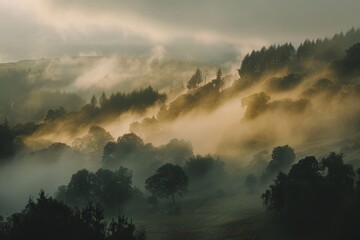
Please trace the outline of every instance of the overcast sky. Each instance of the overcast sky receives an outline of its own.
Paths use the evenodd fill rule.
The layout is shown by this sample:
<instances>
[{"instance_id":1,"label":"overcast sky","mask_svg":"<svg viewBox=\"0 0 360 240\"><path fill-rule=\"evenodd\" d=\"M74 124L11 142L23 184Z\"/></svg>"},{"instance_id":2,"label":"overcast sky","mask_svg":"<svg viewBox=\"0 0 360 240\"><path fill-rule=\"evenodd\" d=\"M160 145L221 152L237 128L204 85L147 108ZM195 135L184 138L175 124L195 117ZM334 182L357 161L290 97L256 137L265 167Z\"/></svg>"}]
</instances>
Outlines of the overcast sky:
<instances>
[{"instance_id":1,"label":"overcast sky","mask_svg":"<svg viewBox=\"0 0 360 240\"><path fill-rule=\"evenodd\" d=\"M64 55L93 55L130 54L140 55L149 54L157 49L162 49L162 54L168 57L177 57L197 60L215 59L222 61L228 58L234 58L254 48L275 43L282 43L290 41L296 44L307 38L313 38L331 36L335 33L348 30L352 27L360 27L360 0L209 0L184 0L180 1L162 0L6 0L0 0L0 62L29 58L50 57L60 57Z\"/></svg>"}]
</instances>

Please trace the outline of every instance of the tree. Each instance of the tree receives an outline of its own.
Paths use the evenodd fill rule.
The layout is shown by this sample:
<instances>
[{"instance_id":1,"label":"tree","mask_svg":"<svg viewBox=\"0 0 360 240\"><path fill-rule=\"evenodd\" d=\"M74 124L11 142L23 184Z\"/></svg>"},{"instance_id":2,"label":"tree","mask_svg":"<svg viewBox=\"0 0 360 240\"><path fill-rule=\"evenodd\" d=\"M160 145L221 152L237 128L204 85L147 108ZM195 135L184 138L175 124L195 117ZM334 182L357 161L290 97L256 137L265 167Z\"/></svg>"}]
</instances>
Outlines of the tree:
<instances>
[{"instance_id":1,"label":"tree","mask_svg":"<svg viewBox=\"0 0 360 240\"><path fill-rule=\"evenodd\" d=\"M101 97L100 95L99 101L100 107L103 107L106 101L107 101L107 97L105 93L106 92L102 92Z\"/></svg>"},{"instance_id":2,"label":"tree","mask_svg":"<svg viewBox=\"0 0 360 240\"><path fill-rule=\"evenodd\" d=\"M168 163L160 167L153 176L149 177L145 182L145 188L153 195L161 198L168 197L172 197L172 203L175 204L175 194L182 196L188 192L187 187L188 189L189 180L183 169L179 166Z\"/></svg>"},{"instance_id":3,"label":"tree","mask_svg":"<svg viewBox=\"0 0 360 240\"><path fill-rule=\"evenodd\" d=\"M357 174L357 178L356 185L358 194L360 194L360 168L358 168L356 172Z\"/></svg>"},{"instance_id":4,"label":"tree","mask_svg":"<svg viewBox=\"0 0 360 240\"><path fill-rule=\"evenodd\" d=\"M195 73L194 73L190 79L187 83L187 87L189 90L197 88L202 81L202 73L200 69L198 68L197 68Z\"/></svg>"},{"instance_id":5,"label":"tree","mask_svg":"<svg viewBox=\"0 0 360 240\"><path fill-rule=\"evenodd\" d=\"M279 146L273 149L272 154L271 153L272 161L271 160L270 164L275 164L279 165L279 167L289 168L292 164L294 161L296 156L293 147L292 149L289 145L285 145L283 146Z\"/></svg>"},{"instance_id":6,"label":"tree","mask_svg":"<svg viewBox=\"0 0 360 240\"><path fill-rule=\"evenodd\" d=\"M278 174L280 171L285 172L287 172L289 168L290 168L296 157L294 150L294 149L287 145L283 145L285 146L279 146L274 148L271 155L272 159L269 163L269 164L266 168L263 175L262 176L262 181L263 183L267 181Z\"/></svg>"},{"instance_id":7,"label":"tree","mask_svg":"<svg viewBox=\"0 0 360 240\"><path fill-rule=\"evenodd\" d=\"M213 86L217 89L219 90L223 88L224 84L222 73L221 69L219 68L216 74L216 78L212 81Z\"/></svg>"},{"instance_id":8,"label":"tree","mask_svg":"<svg viewBox=\"0 0 360 240\"><path fill-rule=\"evenodd\" d=\"M159 149L159 153L161 156L161 158L170 162L177 164L182 164L188 159L193 156L193 148L191 143L187 141L180 139L172 139L165 145L160 146Z\"/></svg>"},{"instance_id":9,"label":"tree","mask_svg":"<svg viewBox=\"0 0 360 240\"><path fill-rule=\"evenodd\" d=\"M110 133L108 132L104 129L98 126L92 126L89 130L87 135L83 136L85 137L75 139L72 145L76 149L80 151L85 153L94 158L101 158L102 153L104 148L107 143L114 141L114 140Z\"/></svg>"},{"instance_id":10,"label":"tree","mask_svg":"<svg viewBox=\"0 0 360 240\"><path fill-rule=\"evenodd\" d=\"M59 108L54 110L50 109L47 112L44 118L44 122L49 122L54 121L65 116L67 113L64 107L59 107Z\"/></svg>"},{"instance_id":11,"label":"tree","mask_svg":"<svg viewBox=\"0 0 360 240\"><path fill-rule=\"evenodd\" d=\"M191 188L194 192L203 193L206 191L210 191L217 190L222 187L223 181L225 180L226 176L224 165L224 162L218 159L214 159L211 155L200 156L202 155L197 155L192 157L185 163L184 170L191 182ZM210 188L204 188L204 186L213 186Z\"/></svg>"},{"instance_id":12,"label":"tree","mask_svg":"<svg viewBox=\"0 0 360 240\"><path fill-rule=\"evenodd\" d=\"M123 161L128 157L135 154L140 153L143 149L144 151L144 143L142 139L140 137L133 133L128 133L130 134L125 134L122 136L118 138L116 142L109 142L105 145L102 158L104 163L108 165L117 165L121 160Z\"/></svg>"},{"instance_id":13,"label":"tree","mask_svg":"<svg viewBox=\"0 0 360 240\"><path fill-rule=\"evenodd\" d=\"M46 240L50 239L57 240L62 240L66 239L73 240L83 239L96 240L113 240L117 239L132 240L145 240L145 231L137 231L134 224L121 214L116 221L112 220L110 224L106 221L103 208L98 204L88 203L84 209L73 209L61 202L45 195L42 190L35 202L30 198L27 204L23 210L10 216L5 223L0 217L0 238L6 240L14 240L31 239Z\"/></svg>"},{"instance_id":14,"label":"tree","mask_svg":"<svg viewBox=\"0 0 360 240\"><path fill-rule=\"evenodd\" d=\"M261 93L255 93L242 99L241 102L242 107L246 107L246 110L244 116L245 119L253 119L255 118L266 110L268 106L268 102L270 101L270 96L263 92L259 92Z\"/></svg>"},{"instance_id":15,"label":"tree","mask_svg":"<svg viewBox=\"0 0 360 240\"><path fill-rule=\"evenodd\" d=\"M96 107L98 104L98 100L95 95L93 95L90 101L90 104L94 107Z\"/></svg>"},{"instance_id":16,"label":"tree","mask_svg":"<svg viewBox=\"0 0 360 240\"><path fill-rule=\"evenodd\" d=\"M1 162L1 161L6 160L10 158L15 154L16 149L15 142L14 144L15 137L8 125L7 120L5 119L3 124L0 124L0 137L1 141L0 146L0 164Z\"/></svg>"},{"instance_id":17,"label":"tree","mask_svg":"<svg viewBox=\"0 0 360 240\"><path fill-rule=\"evenodd\" d=\"M71 179L67 187L67 198L71 204L71 205L76 206L84 206L87 202L96 200L93 198L96 196L94 190L94 186L96 182L96 178L95 174L85 169L81 169L83 170L80 170L76 173L72 175Z\"/></svg>"},{"instance_id":18,"label":"tree","mask_svg":"<svg viewBox=\"0 0 360 240\"><path fill-rule=\"evenodd\" d=\"M107 211L120 212L123 206L132 196L135 190L132 187L132 172L125 168L121 167L116 171L112 171L100 168L95 174L84 169L79 171L73 175L68 185L66 186L60 186L56 194L56 198L65 202L66 203L76 207L83 206L90 201L101 203Z\"/></svg>"},{"instance_id":19,"label":"tree","mask_svg":"<svg viewBox=\"0 0 360 240\"><path fill-rule=\"evenodd\" d=\"M132 187L132 172L126 168L120 167L117 171L113 172L109 170L105 169L100 169L95 173L96 177L96 184L94 187L97 201L103 204L106 209L113 212L120 212L125 203L130 199L134 191Z\"/></svg>"},{"instance_id":20,"label":"tree","mask_svg":"<svg viewBox=\"0 0 360 240\"><path fill-rule=\"evenodd\" d=\"M313 156L306 157L292 166L288 174L279 173L273 183L262 195L263 203L267 210L281 212L281 215L292 228L302 230L321 231L332 236L333 232L327 231L330 229L335 229L336 234L342 233L351 234L354 232L347 232L347 225L353 221L354 211L359 211L359 204L353 189L354 173L351 166L343 163L342 154L331 153L320 162ZM341 234L333 239L340 239Z\"/></svg>"},{"instance_id":21,"label":"tree","mask_svg":"<svg viewBox=\"0 0 360 240\"><path fill-rule=\"evenodd\" d=\"M321 166L324 171L325 169L327 173L325 177L325 178L329 183L333 184L346 191L351 191L353 187L355 174L352 166L348 164L344 164L343 158L343 154L338 154L334 152L332 152L326 157L321 160Z\"/></svg>"}]
</instances>

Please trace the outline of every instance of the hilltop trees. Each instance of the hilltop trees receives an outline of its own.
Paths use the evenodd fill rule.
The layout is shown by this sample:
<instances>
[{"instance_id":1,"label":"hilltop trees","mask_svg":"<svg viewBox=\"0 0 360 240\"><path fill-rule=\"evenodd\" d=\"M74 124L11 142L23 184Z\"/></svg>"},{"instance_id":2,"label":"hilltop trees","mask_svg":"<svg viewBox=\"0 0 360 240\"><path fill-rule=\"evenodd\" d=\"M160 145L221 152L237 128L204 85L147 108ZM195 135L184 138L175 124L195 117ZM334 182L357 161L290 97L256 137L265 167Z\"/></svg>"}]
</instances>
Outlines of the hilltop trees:
<instances>
[{"instance_id":1,"label":"hilltop trees","mask_svg":"<svg viewBox=\"0 0 360 240\"><path fill-rule=\"evenodd\" d=\"M335 71L339 76L339 77L348 76L359 76L360 72L360 43L357 43L352 46L348 49L346 51L346 56L342 59L334 62L332 65Z\"/></svg>"},{"instance_id":2,"label":"hilltop trees","mask_svg":"<svg viewBox=\"0 0 360 240\"><path fill-rule=\"evenodd\" d=\"M188 188L189 180L183 169L179 166L168 163L160 167L153 176L149 177L145 182L145 188L154 196L162 198L166 198L171 197L173 205L175 203L175 194L182 195L186 193Z\"/></svg>"},{"instance_id":3,"label":"hilltop trees","mask_svg":"<svg viewBox=\"0 0 360 240\"><path fill-rule=\"evenodd\" d=\"M239 75L245 78L250 77L250 78L254 77L258 77L268 71L276 71L285 68L290 67L295 60L296 55L296 51L292 44L287 43L280 46L271 46L268 48L263 47L260 51L253 51L249 54L246 55L242 62L241 66L239 70Z\"/></svg>"}]
</instances>

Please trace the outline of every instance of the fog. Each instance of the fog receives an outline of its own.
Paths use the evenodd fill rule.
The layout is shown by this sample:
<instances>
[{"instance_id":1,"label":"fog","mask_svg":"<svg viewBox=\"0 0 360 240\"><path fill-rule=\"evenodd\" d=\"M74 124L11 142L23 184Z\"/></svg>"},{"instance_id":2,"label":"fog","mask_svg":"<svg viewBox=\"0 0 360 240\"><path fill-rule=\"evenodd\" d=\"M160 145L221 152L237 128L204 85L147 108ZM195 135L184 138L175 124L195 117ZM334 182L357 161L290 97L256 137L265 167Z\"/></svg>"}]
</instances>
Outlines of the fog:
<instances>
[{"instance_id":1,"label":"fog","mask_svg":"<svg viewBox=\"0 0 360 240\"><path fill-rule=\"evenodd\" d=\"M0 115L4 119L0 126L0 214L7 217L23 208L29 196L36 196L40 190L72 207L85 207L88 202L98 202L103 205L107 218L123 213L144 225L153 239L176 235L178 222L186 229L181 231L192 239L200 237L190 230L222 237L242 220L254 227L260 224L264 232L269 232L273 215L265 215L261 203L270 211L277 210L275 191L285 191L297 205L303 206L295 190L304 191L312 202L311 197L319 196L325 199L335 193L355 201L356 189L360 183L355 172L359 166L360 94L359 75L360 29L352 29L328 39L302 42L297 49L290 43L250 50L245 56L240 49L233 52L237 56L217 64L207 62L173 59L164 45L158 44L142 55L103 55L97 51L83 52L78 56L29 60L0 64ZM176 191L156 184L167 178L163 173L180 178ZM216 233L202 221L216 219ZM308 195L306 184L318 186L318 192ZM339 182L330 174L338 168L343 181ZM166 230L158 230L163 221L173 221ZM294 192L278 185L283 183L293 187ZM302 217L294 210L285 214ZM310 205L321 212L323 207ZM324 183L330 190L323 190ZM57 19L52 19L58 28Z\"/></svg>"}]
</instances>

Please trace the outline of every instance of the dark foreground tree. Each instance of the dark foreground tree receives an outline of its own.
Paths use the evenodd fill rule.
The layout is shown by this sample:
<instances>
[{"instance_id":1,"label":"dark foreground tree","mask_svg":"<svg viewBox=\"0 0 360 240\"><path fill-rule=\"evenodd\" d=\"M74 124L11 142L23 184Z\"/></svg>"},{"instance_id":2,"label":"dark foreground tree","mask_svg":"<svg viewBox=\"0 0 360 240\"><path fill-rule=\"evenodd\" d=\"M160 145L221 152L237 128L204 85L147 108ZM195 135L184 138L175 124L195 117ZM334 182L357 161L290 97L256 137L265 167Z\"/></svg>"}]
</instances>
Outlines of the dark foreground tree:
<instances>
[{"instance_id":1,"label":"dark foreground tree","mask_svg":"<svg viewBox=\"0 0 360 240\"><path fill-rule=\"evenodd\" d=\"M171 197L174 205L175 203L175 194L181 195L186 194L188 190L187 191L189 181L187 176L184 171L180 166L167 163L160 167L153 176L149 177L145 182L145 187L152 195L157 197L164 198Z\"/></svg>"},{"instance_id":2,"label":"dark foreground tree","mask_svg":"<svg viewBox=\"0 0 360 240\"><path fill-rule=\"evenodd\" d=\"M316 158L312 156L306 157L292 166L288 174L280 172L274 182L262 196L263 202L267 210L278 212L282 216L286 223L291 229L303 232L309 232L323 234L321 239L360 239L358 238L351 238L355 235L360 235L352 228L357 221L360 208L353 185L355 176L352 166L344 163L342 154L331 153L319 162Z\"/></svg>"},{"instance_id":3,"label":"dark foreground tree","mask_svg":"<svg viewBox=\"0 0 360 240\"><path fill-rule=\"evenodd\" d=\"M26 239L49 240L49 239L56 240L78 240L82 239L93 240L141 240L145 239L145 232L137 232L133 223L123 216L119 216L118 220L114 220L109 224L105 221L104 212L100 205L94 205L90 203L82 210L74 210L63 203L45 195L42 190L36 202L30 199L25 207L21 212L13 214L5 221L0 220L0 238L6 240L22 240Z\"/></svg>"}]
</instances>

